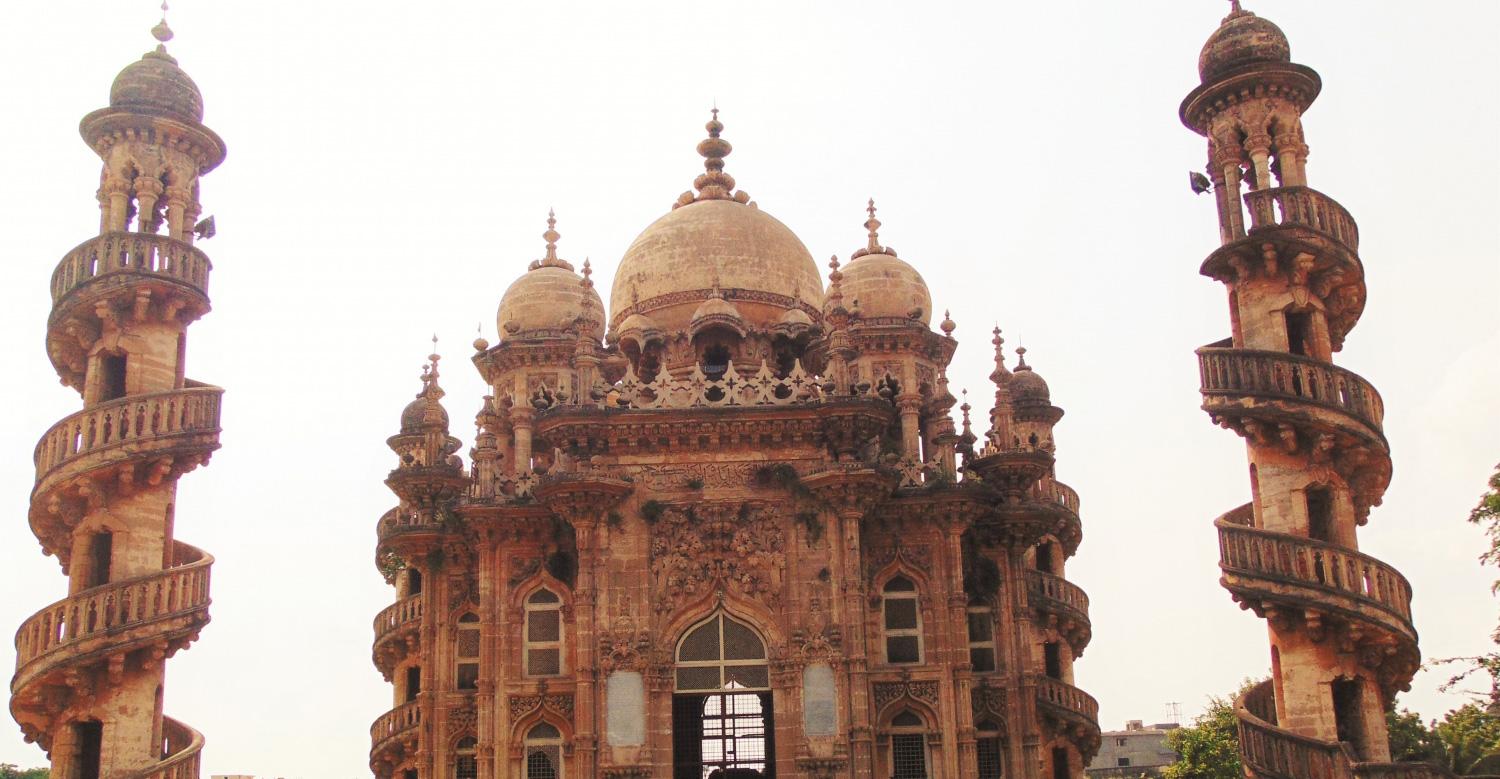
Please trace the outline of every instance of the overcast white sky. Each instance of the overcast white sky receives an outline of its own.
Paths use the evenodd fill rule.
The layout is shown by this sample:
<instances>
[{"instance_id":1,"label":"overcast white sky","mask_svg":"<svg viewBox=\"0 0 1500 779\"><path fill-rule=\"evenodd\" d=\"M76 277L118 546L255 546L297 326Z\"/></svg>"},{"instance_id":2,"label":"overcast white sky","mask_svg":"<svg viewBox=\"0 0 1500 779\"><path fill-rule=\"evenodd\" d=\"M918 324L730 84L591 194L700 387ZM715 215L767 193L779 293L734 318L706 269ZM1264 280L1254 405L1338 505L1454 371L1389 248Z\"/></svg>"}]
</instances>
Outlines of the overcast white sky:
<instances>
[{"instance_id":1,"label":"overcast white sky","mask_svg":"<svg viewBox=\"0 0 1500 779\"><path fill-rule=\"evenodd\" d=\"M796 231L820 261L862 246L865 198L877 198L885 238L925 275L938 310L951 308L962 344L949 376L985 399L995 321L1047 379L1067 416L1058 428L1060 477L1082 493L1085 541L1068 571L1091 595L1095 639L1076 668L1078 683L1099 698L1104 727L1165 719L1167 702L1182 702L1184 719L1269 664L1263 622L1237 609L1219 585L1213 517L1249 499L1243 444L1199 411L1194 349L1229 333L1224 291L1196 270L1218 239L1212 201L1189 192L1185 172L1204 166L1204 142L1177 122L1177 104L1195 84L1197 51L1228 8L1216 0L963 3L379 2L176 0L171 50L206 93L207 123L227 139L229 158L202 186L206 212L218 215L212 314L191 329L188 376L226 387L222 452L181 483L177 535L215 554L213 625L168 667L167 711L208 734L205 772L323 779L367 776L368 723L391 706L391 692L370 663L371 619L393 597L372 566L375 521L395 500L380 482L395 459L383 444L412 394L431 333L442 335L449 409L467 446L483 385L467 362L476 322L493 342L499 295L541 250L546 208L557 208L563 256L592 259L603 292L624 249L702 170L694 148L715 98L735 149L726 167L757 201ZM1492 0L1427 2L1249 0L1290 35L1294 59L1320 71L1325 90L1306 118L1310 183L1346 205L1360 223L1370 305L1337 361L1373 381L1385 397L1396 478L1360 544L1407 573L1426 657L1482 652L1500 611L1475 560L1482 538L1463 521L1500 456L1500 228L1499 5ZM54 0L12 5L0 35L6 181L0 188L10 279L0 289L7 380L0 438L0 627L7 631L66 591L55 560L43 557L25 522L35 440L80 400L57 382L43 350L50 273L65 251L96 233L98 160L77 137L78 119L106 102L111 78L150 47L155 1ZM1422 674L1400 703L1435 717L1460 700L1436 693L1440 672ZM0 762L42 763L8 718L0 724ZM1 641L0 667L13 668L12 645Z\"/></svg>"}]
</instances>

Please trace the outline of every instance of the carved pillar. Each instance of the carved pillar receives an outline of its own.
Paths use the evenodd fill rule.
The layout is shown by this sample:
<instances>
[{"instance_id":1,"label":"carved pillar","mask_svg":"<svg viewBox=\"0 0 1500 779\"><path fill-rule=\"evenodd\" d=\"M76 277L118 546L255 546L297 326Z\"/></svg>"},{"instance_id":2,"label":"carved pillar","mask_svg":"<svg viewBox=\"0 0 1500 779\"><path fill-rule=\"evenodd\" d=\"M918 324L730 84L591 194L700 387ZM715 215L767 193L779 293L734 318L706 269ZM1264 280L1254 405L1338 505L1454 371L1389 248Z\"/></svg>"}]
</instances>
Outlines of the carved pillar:
<instances>
[{"instance_id":1,"label":"carved pillar","mask_svg":"<svg viewBox=\"0 0 1500 779\"><path fill-rule=\"evenodd\" d=\"M515 453L513 461L515 473L519 474L531 471L532 447L532 429L534 417L534 410L525 404L517 404L510 409Z\"/></svg>"},{"instance_id":2,"label":"carved pillar","mask_svg":"<svg viewBox=\"0 0 1500 779\"><path fill-rule=\"evenodd\" d=\"M899 410L901 423L903 455L916 461L921 455L920 421L921 396L915 393L904 393L897 398L897 405Z\"/></svg>"},{"instance_id":3,"label":"carved pillar","mask_svg":"<svg viewBox=\"0 0 1500 779\"><path fill-rule=\"evenodd\" d=\"M159 225L156 215L156 204L164 189L160 181L156 178L139 174L133 182L136 196L138 212L138 232L147 233L156 233Z\"/></svg>"}]
</instances>

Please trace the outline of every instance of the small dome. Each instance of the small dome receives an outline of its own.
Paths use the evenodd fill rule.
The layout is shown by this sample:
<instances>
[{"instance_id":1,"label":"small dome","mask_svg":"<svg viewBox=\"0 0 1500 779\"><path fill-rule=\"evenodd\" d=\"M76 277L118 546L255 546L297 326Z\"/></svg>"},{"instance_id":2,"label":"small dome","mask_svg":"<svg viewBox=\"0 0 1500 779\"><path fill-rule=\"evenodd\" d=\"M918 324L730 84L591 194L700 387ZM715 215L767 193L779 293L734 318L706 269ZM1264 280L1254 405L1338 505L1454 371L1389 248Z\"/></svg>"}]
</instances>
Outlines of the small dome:
<instances>
[{"instance_id":1,"label":"small dome","mask_svg":"<svg viewBox=\"0 0 1500 779\"><path fill-rule=\"evenodd\" d=\"M778 325L790 327L810 327L814 325L812 318L802 309L799 308L795 309L790 309L784 313L778 321Z\"/></svg>"},{"instance_id":2,"label":"small dome","mask_svg":"<svg viewBox=\"0 0 1500 779\"><path fill-rule=\"evenodd\" d=\"M643 346L649 341L662 338L663 334L661 328L650 318L641 314L633 314L622 321L616 331L620 342L633 341L639 346Z\"/></svg>"},{"instance_id":3,"label":"small dome","mask_svg":"<svg viewBox=\"0 0 1500 779\"><path fill-rule=\"evenodd\" d=\"M915 318L925 325L930 323L932 304L929 290L921 276L909 263L888 254L879 253L860 256L843 267L842 291L844 296L863 318Z\"/></svg>"},{"instance_id":4,"label":"small dome","mask_svg":"<svg viewBox=\"0 0 1500 779\"><path fill-rule=\"evenodd\" d=\"M582 278L569 267L560 265L544 265L532 269L511 284L502 297L497 314L497 323L502 341L531 331L544 330L563 330L574 327L584 312L585 299L591 302L594 321L589 326L588 334L599 338L601 327L598 321L604 309L603 302L593 286L585 287Z\"/></svg>"},{"instance_id":5,"label":"small dome","mask_svg":"<svg viewBox=\"0 0 1500 779\"><path fill-rule=\"evenodd\" d=\"M194 123L202 122L204 111L202 94L192 79L177 65L177 61L167 53L163 45L146 54L138 61L127 66L115 78L110 91L110 108L139 112Z\"/></svg>"},{"instance_id":6,"label":"small dome","mask_svg":"<svg viewBox=\"0 0 1500 779\"><path fill-rule=\"evenodd\" d=\"M1210 37L1203 47L1199 59L1199 71L1202 82L1206 84L1245 66L1260 63L1290 63L1290 47L1287 38L1277 25L1248 11L1235 10L1223 20L1222 24Z\"/></svg>"},{"instance_id":7,"label":"small dome","mask_svg":"<svg viewBox=\"0 0 1500 779\"><path fill-rule=\"evenodd\" d=\"M449 418L445 408L437 401L430 401L426 396L419 396L405 407L401 415L401 434L421 433L425 425L440 424L445 431L448 426Z\"/></svg>"},{"instance_id":8,"label":"small dome","mask_svg":"<svg viewBox=\"0 0 1500 779\"><path fill-rule=\"evenodd\" d=\"M722 297L718 290L714 290L712 296L706 300L695 310L690 323L690 334L694 335L716 325L726 326L744 336L744 320L737 308Z\"/></svg>"},{"instance_id":9,"label":"small dome","mask_svg":"<svg viewBox=\"0 0 1500 779\"><path fill-rule=\"evenodd\" d=\"M1019 361L1010 383L1010 390L1013 401L1022 404L1029 402L1050 403L1050 389L1046 381L1024 361L1025 347L1017 348Z\"/></svg>"},{"instance_id":10,"label":"small dome","mask_svg":"<svg viewBox=\"0 0 1500 779\"><path fill-rule=\"evenodd\" d=\"M497 314L497 324L501 340L536 331L562 331L578 326L579 319L588 313L585 334L597 339L602 335L603 302L591 282L585 282L590 273L589 262L584 262L584 277L575 273L571 264L558 257L556 244L561 236L555 229L556 223L555 214L549 210L548 228L542 235L546 241L546 253L543 259L532 262L527 273L511 284L502 297Z\"/></svg>"}]
</instances>

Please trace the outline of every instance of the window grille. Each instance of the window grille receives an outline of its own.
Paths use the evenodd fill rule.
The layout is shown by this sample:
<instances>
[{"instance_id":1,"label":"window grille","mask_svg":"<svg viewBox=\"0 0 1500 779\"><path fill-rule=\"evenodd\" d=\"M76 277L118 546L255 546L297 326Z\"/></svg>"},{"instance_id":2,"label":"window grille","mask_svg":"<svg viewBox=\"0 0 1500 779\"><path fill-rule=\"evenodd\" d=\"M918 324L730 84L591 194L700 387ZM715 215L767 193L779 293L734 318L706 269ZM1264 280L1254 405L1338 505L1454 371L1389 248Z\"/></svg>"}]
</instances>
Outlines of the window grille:
<instances>
[{"instance_id":1,"label":"window grille","mask_svg":"<svg viewBox=\"0 0 1500 779\"><path fill-rule=\"evenodd\" d=\"M892 735L892 779L927 779L925 735L918 733L901 733Z\"/></svg>"},{"instance_id":2,"label":"window grille","mask_svg":"<svg viewBox=\"0 0 1500 779\"><path fill-rule=\"evenodd\" d=\"M987 721L977 725L978 737L976 746L977 758L977 779L1000 779L1003 775L1003 755L999 728L995 723Z\"/></svg>"},{"instance_id":3,"label":"window grille","mask_svg":"<svg viewBox=\"0 0 1500 779\"><path fill-rule=\"evenodd\" d=\"M476 689L479 672L478 658L480 654L480 633L478 616L467 612L458 619L459 627L456 638L456 650L455 685L458 690Z\"/></svg>"}]
</instances>

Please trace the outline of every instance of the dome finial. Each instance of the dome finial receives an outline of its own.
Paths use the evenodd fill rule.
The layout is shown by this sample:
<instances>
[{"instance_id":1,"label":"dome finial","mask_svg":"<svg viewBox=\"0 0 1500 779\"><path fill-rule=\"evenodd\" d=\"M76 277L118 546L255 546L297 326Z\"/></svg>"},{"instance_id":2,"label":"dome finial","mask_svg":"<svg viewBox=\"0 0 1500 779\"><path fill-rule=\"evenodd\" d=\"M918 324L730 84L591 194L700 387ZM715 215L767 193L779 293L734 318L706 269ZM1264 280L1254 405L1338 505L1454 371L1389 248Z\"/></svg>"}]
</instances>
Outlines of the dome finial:
<instances>
[{"instance_id":1,"label":"dome finial","mask_svg":"<svg viewBox=\"0 0 1500 779\"><path fill-rule=\"evenodd\" d=\"M882 246L879 241L878 230L883 224L876 216L876 207L873 198L869 198L866 210L869 218L863 223L868 232L867 245L851 254L851 260L870 254L885 254L893 257L897 256L895 250L889 247Z\"/></svg>"},{"instance_id":2,"label":"dome finial","mask_svg":"<svg viewBox=\"0 0 1500 779\"><path fill-rule=\"evenodd\" d=\"M1033 369L1025 361L1024 355L1026 354L1027 350L1024 346L1018 346L1016 350L1018 358L1018 363L1016 371L1028 371Z\"/></svg>"},{"instance_id":3,"label":"dome finial","mask_svg":"<svg viewBox=\"0 0 1500 779\"><path fill-rule=\"evenodd\" d=\"M720 137L724 126L718 119L719 110L715 105L711 110L711 119L705 126L709 136L697 145L697 152L705 158L705 173L698 176L694 183L698 193L693 201L721 199L731 199L741 202L748 202L748 195L742 192L734 194L735 182L733 177L724 172L724 160L732 151L732 145ZM680 198L679 205L683 204Z\"/></svg>"},{"instance_id":4,"label":"dome finial","mask_svg":"<svg viewBox=\"0 0 1500 779\"><path fill-rule=\"evenodd\" d=\"M529 267L529 271L544 267L561 267L572 272L573 266L569 263L559 258L557 252L557 242L561 237L555 228L556 224L555 211L549 207L547 222L547 229L542 235L546 243L546 253L544 258L532 262Z\"/></svg>"},{"instance_id":5,"label":"dome finial","mask_svg":"<svg viewBox=\"0 0 1500 779\"><path fill-rule=\"evenodd\" d=\"M438 382L439 376L438 364L441 358L437 352L438 336L435 332L431 339L433 345L432 353L428 355L428 363L424 365L421 378L424 389L416 396L422 398L431 398L435 400L441 399L445 394Z\"/></svg>"},{"instance_id":6,"label":"dome finial","mask_svg":"<svg viewBox=\"0 0 1500 779\"><path fill-rule=\"evenodd\" d=\"M159 22L151 30L152 36L162 44L164 44L173 38L173 33L167 22L168 3L164 0L161 5L162 16Z\"/></svg>"}]
</instances>

